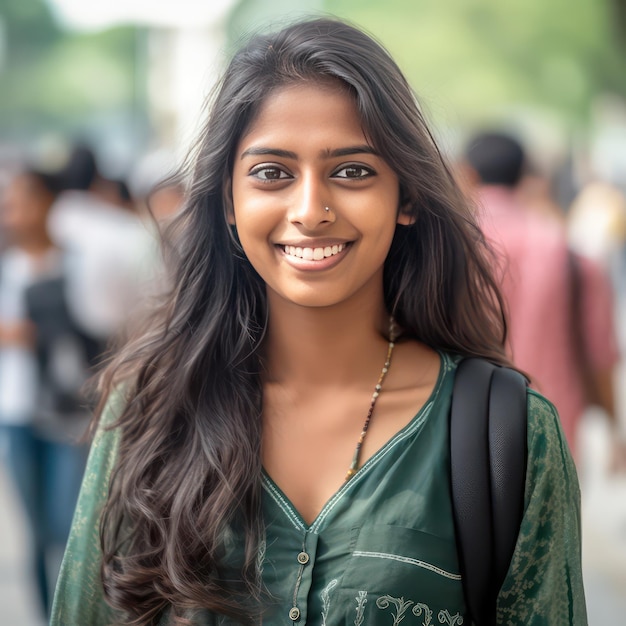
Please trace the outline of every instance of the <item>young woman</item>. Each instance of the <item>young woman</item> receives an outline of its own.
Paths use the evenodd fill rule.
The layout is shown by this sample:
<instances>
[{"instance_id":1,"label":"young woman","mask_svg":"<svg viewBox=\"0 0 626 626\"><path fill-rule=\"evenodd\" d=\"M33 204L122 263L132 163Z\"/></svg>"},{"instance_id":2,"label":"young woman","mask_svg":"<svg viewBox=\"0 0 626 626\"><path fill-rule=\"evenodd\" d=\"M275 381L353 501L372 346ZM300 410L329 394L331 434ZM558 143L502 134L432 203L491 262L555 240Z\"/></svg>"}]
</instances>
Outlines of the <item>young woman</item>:
<instances>
[{"instance_id":1,"label":"young woman","mask_svg":"<svg viewBox=\"0 0 626 626\"><path fill-rule=\"evenodd\" d=\"M320 19L293 24L277 34L255 38L234 57L220 86L196 154L186 204L178 221L177 261L171 294L145 333L122 352L103 378L99 424L56 596L54 624L356 624L468 624L451 510L448 414L456 364L461 356L475 355L504 365L505 323L480 232L419 111L410 88L389 55L365 34L339 21ZM498 624L586 624L580 565L578 490L575 472L552 405L531 390L528 395L528 467L523 521L513 561L498 598Z\"/></svg>"}]
</instances>

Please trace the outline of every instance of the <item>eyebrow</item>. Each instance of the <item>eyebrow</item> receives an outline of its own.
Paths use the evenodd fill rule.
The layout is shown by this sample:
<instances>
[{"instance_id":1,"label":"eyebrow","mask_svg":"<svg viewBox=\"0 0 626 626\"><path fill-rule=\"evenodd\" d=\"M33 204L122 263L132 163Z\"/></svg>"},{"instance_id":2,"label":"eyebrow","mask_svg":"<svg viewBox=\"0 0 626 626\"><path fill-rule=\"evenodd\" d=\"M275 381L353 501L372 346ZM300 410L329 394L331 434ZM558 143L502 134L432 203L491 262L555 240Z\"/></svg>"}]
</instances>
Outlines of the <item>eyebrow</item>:
<instances>
[{"instance_id":1,"label":"eyebrow","mask_svg":"<svg viewBox=\"0 0 626 626\"><path fill-rule=\"evenodd\" d=\"M328 158L347 156L358 154L371 154L379 157L378 151L366 144L353 146L331 150L327 150L323 151L322 156Z\"/></svg>"},{"instance_id":2,"label":"eyebrow","mask_svg":"<svg viewBox=\"0 0 626 626\"><path fill-rule=\"evenodd\" d=\"M240 160L247 156L263 156L268 155L297 160L297 154L293 152L277 148L265 147L253 147L244 151L241 155Z\"/></svg>"},{"instance_id":3,"label":"eyebrow","mask_svg":"<svg viewBox=\"0 0 626 626\"><path fill-rule=\"evenodd\" d=\"M298 160L298 155L294 152L285 150L278 148L266 147L259 146L249 148L242 153L240 159L250 156L275 156L294 160ZM365 153L379 156L379 153L366 143L362 145L352 146L332 150L326 149L321 152L322 158L333 158Z\"/></svg>"}]
</instances>

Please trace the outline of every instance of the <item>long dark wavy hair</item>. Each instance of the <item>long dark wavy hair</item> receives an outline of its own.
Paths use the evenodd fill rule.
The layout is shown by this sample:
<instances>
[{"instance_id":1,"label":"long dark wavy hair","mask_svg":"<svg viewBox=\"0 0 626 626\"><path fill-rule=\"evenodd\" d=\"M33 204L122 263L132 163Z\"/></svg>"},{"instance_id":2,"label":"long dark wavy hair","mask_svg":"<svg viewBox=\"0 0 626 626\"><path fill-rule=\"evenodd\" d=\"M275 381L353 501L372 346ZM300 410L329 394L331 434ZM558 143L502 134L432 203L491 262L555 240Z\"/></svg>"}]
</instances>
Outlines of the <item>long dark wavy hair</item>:
<instances>
[{"instance_id":1,"label":"long dark wavy hair","mask_svg":"<svg viewBox=\"0 0 626 626\"><path fill-rule=\"evenodd\" d=\"M186 203L174 226L176 255L169 293L143 332L123 348L102 375L100 414L110 393L121 388L127 403L114 425L121 433L119 452L101 525L103 557L102 576L107 601L131 624L151 626L168 610L173 624L186 624L196 609L207 609L246 622L259 618L263 596L254 561L263 528L260 510L262 381L260 351L267 321L265 286L245 256L227 219L230 174L239 140L254 121L261 105L275 90L294 83L339 80L354 98L366 137L399 177L402 203L414 218L410 226L398 226L384 268L384 299L405 335L437 349L478 356L503 364L506 329L501 298L491 273L487 246L472 217L471 207L458 187L421 114L412 90L389 54L369 36L342 21L323 18L297 22L274 34L256 36L235 55L218 87L190 166ZM225 565L225 536L234 534L245 549L241 563Z\"/></svg>"}]
</instances>

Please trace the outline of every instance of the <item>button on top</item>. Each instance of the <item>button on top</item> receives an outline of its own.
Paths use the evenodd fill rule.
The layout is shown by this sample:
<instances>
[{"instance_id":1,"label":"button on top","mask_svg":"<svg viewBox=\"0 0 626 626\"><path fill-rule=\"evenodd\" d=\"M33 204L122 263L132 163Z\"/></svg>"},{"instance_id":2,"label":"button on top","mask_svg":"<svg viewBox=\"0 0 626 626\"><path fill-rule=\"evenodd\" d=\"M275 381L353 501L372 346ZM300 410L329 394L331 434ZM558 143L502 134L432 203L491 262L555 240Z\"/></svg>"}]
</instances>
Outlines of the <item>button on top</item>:
<instances>
[{"instance_id":1,"label":"button on top","mask_svg":"<svg viewBox=\"0 0 626 626\"><path fill-rule=\"evenodd\" d=\"M303 565L308 563L310 559L309 555L305 552L300 552L297 557L298 562Z\"/></svg>"},{"instance_id":2,"label":"button on top","mask_svg":"<svg viewBox=\"0 0 626 626\"><path fill-rule=\"evenodd\" d=\"M289 614L289 618L293 621L295 621L299 619L300 615L300 610L296 607L294 607L290 609Z\"/></svg>"}]
</instances>

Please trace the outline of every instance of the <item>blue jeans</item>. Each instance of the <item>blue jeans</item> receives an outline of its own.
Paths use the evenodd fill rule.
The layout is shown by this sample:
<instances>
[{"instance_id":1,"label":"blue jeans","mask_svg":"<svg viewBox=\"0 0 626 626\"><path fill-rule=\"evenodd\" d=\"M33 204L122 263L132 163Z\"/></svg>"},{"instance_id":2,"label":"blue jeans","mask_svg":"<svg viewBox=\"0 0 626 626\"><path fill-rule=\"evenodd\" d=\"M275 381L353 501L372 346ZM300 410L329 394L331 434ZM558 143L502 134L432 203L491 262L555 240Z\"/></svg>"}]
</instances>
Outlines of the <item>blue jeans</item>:
<instances>
[{"instance_id":1,"label":"blue jeans","mask_svg":"<svg viewBox=\"0 0 626 626\"><path fill-rule=\"evenodd\" d=\"M42 608L48 616L51 602L51 595L57 572L50 569L50 557L63 551L67 540L86 461L86 446L72 445L42 438L28 425L2 425L0 432L5 437L8 471L24 508L29 525L32 543L33 571Z\"/></svg>"}]
</instances>

